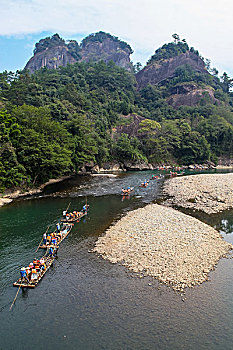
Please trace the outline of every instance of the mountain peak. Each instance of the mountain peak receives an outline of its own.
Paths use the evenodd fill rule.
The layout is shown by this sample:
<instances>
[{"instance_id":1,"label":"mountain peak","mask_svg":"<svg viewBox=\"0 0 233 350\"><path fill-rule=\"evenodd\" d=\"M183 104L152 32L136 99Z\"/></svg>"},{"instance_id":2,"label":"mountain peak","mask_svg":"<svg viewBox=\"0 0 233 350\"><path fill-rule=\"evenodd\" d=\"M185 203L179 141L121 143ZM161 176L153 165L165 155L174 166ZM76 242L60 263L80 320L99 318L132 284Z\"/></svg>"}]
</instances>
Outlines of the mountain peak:
<instances>
[{"instance_id":1,"label":"mountain peak","mask_svg":"<svg viewBox=\"0 0 233 350\"><path fill-rule=\"evenodd\" d=\"M57 33L52 36L40 40L35 46L34 55L28 62L25 67L27 69L32 73L41 68L46 67L50 69L55 69L61 66L65 66L69 63L72 64L78 61L95 62L102 60L107 64L111 59L117 65L129 71L132 71L132 64L130 61L130 55L133 51L129 44L108 33L100 31L101 32L94 33L83 39L80 46L76 40L70 40L66 41L60 37Z\"/></svg>"}]
</instances>

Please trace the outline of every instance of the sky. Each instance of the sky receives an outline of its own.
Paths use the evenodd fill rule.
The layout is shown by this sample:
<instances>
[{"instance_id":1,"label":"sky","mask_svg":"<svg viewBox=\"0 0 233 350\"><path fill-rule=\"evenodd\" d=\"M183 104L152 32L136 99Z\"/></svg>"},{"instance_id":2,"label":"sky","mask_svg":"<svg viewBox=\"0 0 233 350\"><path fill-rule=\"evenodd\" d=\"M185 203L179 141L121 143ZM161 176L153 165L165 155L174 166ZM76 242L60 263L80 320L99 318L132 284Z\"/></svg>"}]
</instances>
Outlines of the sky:
<instances>
[{"instance_id":1,"label":"sky","mask_svg":"<svg viewBox=\"0 0 233 350\"><path fill-rule=\"evenodd\" d=\"M79 42L88 35L101 30L116 36L130 44L134 52L131 58L134 63L139 61L144 65L154 52L158 48L165 43L172 41L172 34L178 33L181 39L185 38L188 44L198 50L202 56L211 60L211 66L217 68L221 75L225 70L231 78L233 74L233 45L232 24L233 0L93 0L0 0L0 71L22 69L33 53L33 49L36 42L45 37L57 33L65 39L75 39Z\"/></svg>"}]
</instances>

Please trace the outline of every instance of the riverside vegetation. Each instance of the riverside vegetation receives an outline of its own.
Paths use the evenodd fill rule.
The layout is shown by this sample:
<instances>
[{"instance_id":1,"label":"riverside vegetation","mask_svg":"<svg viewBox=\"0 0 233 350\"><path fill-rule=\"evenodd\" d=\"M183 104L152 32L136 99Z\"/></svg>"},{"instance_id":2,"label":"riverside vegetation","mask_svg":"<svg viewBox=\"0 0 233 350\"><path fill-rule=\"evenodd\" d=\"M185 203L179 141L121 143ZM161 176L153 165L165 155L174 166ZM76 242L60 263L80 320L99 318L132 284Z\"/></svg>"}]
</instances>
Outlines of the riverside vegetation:
<instances>
[{"instance_id":1,"label":"riverside vegetation","mask_svg":"<svg viewBox=\"0 0 233 350\"><path fill-rule=\"evenodd\" d=\"M209 62L205 63L198 52L176 37L174 42L165 45L156 51L144 69L162 66L164 62L177 58L178 65L171 75L154 84L149 83L139 89L139 80L144 72L139 64L135 65L135 71L128 71L119 67L112 61L85 62L81 61L54 69L43 68L31 74L26 70L0 73L0 191L16 187L26 188L40 185L48 180L79 171L83 165L89 162L100 165L104 162L113 160L134 162L139 161L149 162L154 164L170 162L180 164L202 163L209 160L216 162L220 156L232 157L233 123L233 97L230 91L232 81L226 73L219 79L216 68L210 71ZM170 97L179 96L179 91L198 90L201 97L192 105L173 106ZM142 116L136 132L117 132L120 128L131 124L134 115ZM203 66L201 71L192 64L182 64L184 57L190 62L203 62ZM97 34L85 39L85 47L88 47L88 39L92 44L100 39ZM110 39L112 35L101 33L101 41ZM120 49L127 48L127 53L132 51L128 44L121 44ZM53 37L46 39L46 50L53 41ZM75 50L74 42L69 48ZM44 51L37 46L39 54ZM114 37L114 44L119 40ZM183 57L179 63L179 57Z\"/></svg>"}]
</instances>

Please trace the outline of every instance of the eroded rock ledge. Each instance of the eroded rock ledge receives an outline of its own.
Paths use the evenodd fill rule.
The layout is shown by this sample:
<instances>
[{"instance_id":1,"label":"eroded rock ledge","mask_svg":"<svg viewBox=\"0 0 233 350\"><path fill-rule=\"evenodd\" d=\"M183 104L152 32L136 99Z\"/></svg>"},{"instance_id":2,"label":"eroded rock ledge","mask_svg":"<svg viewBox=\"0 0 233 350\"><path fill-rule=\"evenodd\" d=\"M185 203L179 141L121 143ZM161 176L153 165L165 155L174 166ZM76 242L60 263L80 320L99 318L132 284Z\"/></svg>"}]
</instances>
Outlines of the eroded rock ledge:
<instances>
[{"instance_id":1,"label":"eroded rock ledge","mask_svg":"<svg viewBox=\"0 0 233 350\"><path fill-rule=\"evenodd\" d=\"M153 204L130 212L113 226L108 229L103 237L99 238L93 251L113 263L119 263L142 276L153 276L161 282L169 285L175 290L181 291L186 287L192 287L199 284L208 279L208 274L214 267L221 257L225 256L233 246L223 240L220 234L211 227L192 217L170 208L155 204Z\"/></svg>"}]
</instances>

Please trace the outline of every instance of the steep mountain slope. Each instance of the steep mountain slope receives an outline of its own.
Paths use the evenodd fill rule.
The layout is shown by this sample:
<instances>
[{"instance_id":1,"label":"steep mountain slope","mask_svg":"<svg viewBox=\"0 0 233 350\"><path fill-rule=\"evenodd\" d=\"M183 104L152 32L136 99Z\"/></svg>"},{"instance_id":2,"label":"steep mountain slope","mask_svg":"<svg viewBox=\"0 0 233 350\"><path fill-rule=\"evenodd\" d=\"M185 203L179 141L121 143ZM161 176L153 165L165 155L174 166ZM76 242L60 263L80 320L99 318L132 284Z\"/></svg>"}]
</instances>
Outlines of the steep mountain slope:
<instances>
[{"instance_id":1,"label":"steep mountain slope","mask_svg":"<svg viewBox=\"0 0 233 350\"><path fill-rule=\"evenodd\" d=\"M24 68L27 69L32 73L33 73L43 67L47 67L49 69L55 69L61 66L65 66L68 64L73 64L78 61L95 62L102 60L106 63L112 60L118 66L132 72L132 64L130 61L130 54L133 52L131 48L128 44L109 34L101 32L90 35L83 40L80 45L74 40L68 41L67 43L57 34L41 40L37 43L34 51L34 55L28 62Z\"/></svg>"},{"instance_id":2,"label":"steep mountain slope","mask_svg":"<svg viewBox=\"0 0 233 350\"><path fill-rule=\"evenodd\" d=\"M185 40L162 45L162 47L155 51L155 53L148 62L148 63L141 71L137 73L136 78L139 91L150 85L162 88L164 96L169 104L175 108L178 108L183 105L194 106L201 103L205 100L213 104L218 104L219 102L215 96L214 91L218 86L218 81L208 72L204 61L197 51L189 47Z\"/></svg>"},{"instance_id":3,"label":"steep mountain slope","mask_svg":"<svg viewBox=\"0 0 233 350\"><path fill-rule=\"evenodd\" d=\"M191 67L196 71L204 74L208 74L208 73L205 67L205 64L201 58L195 53L188 51L171 58L166 59L162 59L158 61L157 60L153 60L136 75L137 82L138 84L138 88L141 89L148 85L155 85L161 83L166 79L174 77L177 68L183 65L187 65L187 64Z\"/></svg>"}]
</instances>

